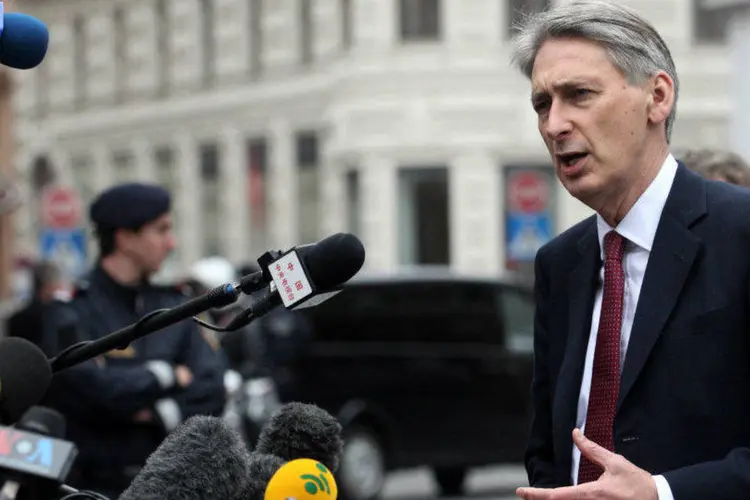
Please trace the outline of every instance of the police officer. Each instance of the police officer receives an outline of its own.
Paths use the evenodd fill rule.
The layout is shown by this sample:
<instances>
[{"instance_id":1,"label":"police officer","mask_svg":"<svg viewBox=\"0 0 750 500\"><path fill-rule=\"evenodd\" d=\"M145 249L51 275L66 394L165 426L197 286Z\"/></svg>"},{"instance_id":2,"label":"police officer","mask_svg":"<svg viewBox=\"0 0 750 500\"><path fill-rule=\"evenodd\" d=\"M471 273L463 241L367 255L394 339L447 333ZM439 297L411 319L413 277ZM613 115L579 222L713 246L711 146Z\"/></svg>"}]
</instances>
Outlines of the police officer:
<instances>
[{"instance_id":1,"label":"police officer","mask_svg":"<svg viewBox=\"0 0 750 500\"><path fill-rule=\"evenodd\" d=\"M164 437L182 421L194 414L221 415L226 401L223 378L227 363L219 348L201 334L194 322L184 321L136 340L124 350L114 350L99 358L62 371L56 375L46 404L60 410L67 418L67 438L78 445L80 451L69 482L82 489L93 490L113 498L119 496ZM78 340L94 340L129 325L153 310L174 307L187 299L175 288L157 286L149 282L176 244L172 229L169 193L158 186L130 183L115 186L100 194L90 207L90 217L98 239L100 255L95 266L77 286L68 307L75 312Z\"/></svg>"}]
</instances>

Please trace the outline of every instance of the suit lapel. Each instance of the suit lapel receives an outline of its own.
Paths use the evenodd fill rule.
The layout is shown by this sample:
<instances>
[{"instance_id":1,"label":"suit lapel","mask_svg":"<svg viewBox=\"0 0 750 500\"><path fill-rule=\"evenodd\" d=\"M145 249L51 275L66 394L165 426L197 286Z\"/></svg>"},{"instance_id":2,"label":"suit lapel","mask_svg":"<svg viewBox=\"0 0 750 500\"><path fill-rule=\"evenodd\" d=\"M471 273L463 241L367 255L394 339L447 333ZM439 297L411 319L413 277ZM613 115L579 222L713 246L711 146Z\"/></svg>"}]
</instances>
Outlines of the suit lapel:
<instances>
[{"instance_id":1,"label":"suit lapel","mask_svg":"<svg viewBox=\"0 0 750 500\"><path fill-rule=\"evenodd\" d=\"M700 247L700 241L689 229L694 222L706 213L705 186L704 181L680 164L657 230L642 285L623 369L618 400L618 409L633 386L680 296L681 291Z\"/></svg>"},{"instance_id":2,"label":"suit lapel","mask_svg":"<svg viewBox=\"0 0 750 500\"><path fill-rule=\"evenodd\" d=\"M582 378L585 357L590 331L595 289L601 264L600 249L598 241L596 219L592 217L588 230L578 242L578 263L568 274L566 291L568 295L568 335L556 393L554 421L560 424L561 434L566 441L564 449L573 448L571 430L575 424L578 397Z\"/></svg>"}]
</instances>

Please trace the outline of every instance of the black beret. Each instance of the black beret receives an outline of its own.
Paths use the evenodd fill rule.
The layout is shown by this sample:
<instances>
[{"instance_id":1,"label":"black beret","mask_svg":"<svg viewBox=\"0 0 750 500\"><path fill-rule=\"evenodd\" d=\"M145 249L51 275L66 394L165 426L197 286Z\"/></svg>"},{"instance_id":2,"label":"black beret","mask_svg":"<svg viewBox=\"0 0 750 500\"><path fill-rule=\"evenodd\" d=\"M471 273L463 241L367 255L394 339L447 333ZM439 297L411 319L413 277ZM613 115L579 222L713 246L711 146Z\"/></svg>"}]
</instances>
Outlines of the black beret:
<instances>
[{"instance_id":1,"label":"black beret","mask_svg":"<svg viewBox=\"0 0 750 500\"><path fill-rule=\"evenodd\" d=\"M92 223L99 229L137 229L169 212L171 204L171 197L169 192L157 185L140 183L126 183L112 187L99 194L90 206L89 215Z\"/></svg>"}]
</instances>

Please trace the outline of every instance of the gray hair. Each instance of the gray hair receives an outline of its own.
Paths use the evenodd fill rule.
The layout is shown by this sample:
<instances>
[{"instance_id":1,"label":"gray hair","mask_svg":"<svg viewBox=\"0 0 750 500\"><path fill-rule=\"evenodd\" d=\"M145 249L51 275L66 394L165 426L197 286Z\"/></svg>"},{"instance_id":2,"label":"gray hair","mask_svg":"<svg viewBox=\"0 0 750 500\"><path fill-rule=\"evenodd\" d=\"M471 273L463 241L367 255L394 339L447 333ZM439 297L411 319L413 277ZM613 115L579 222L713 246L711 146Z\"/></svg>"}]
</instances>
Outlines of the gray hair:
<instances>
[{"instance_id":1,"label":"gray hair","mask_svg":"<svg viewBox=\"0 0 750 500\"><path fill-rule=\"evenodd\" d=\"M722 179L729 183L747 187L750 187L750 165L741 157L737 154L727 150L715 149L693 149L683 153L679 159L690 169L708 179Z\"/></svg>"},{"instance_id":2,"label":"gray hair","mask_svg":"<svg viewBox=\"0 0 750 500\"><path fill-rule=\"evenodd\" d=\"M604 47L612 64L623 73L631 85L640 85L659 71L664 71L674 80L675 101L665 124L667 139L669 143L675 118L679 84L675 65L667 45L653 26L632 9L608 1L586 0L574 0L544 12L526 17L518 27L518 32L513 39L512 61L527 78L531 79L534 62L541 45L550 38L574 37L594 41Z\"/></svg>"}]
</instances>

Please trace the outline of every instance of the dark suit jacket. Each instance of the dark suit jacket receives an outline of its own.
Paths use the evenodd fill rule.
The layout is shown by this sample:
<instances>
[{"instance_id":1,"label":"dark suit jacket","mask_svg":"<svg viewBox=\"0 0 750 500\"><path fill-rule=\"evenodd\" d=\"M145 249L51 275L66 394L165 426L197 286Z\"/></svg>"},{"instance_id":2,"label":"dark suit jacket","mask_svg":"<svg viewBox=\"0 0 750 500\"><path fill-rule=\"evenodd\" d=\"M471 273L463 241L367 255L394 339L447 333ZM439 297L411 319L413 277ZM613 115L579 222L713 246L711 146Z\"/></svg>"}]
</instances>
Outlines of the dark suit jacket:
<instances>
[{"instance_id":1,"label":"dark suit jacket","mask_svg":"<svg viewBox=\"0 0 750 500\"><path fill-rule=\"evenodd\" d=\"M665 474L676 500L750 499L750 190L723 183L706 181L680 164L657 230L644 279L623 370L614 427L615 452L653 474ZM534 414L526 460L530 484L546 488L571 484L572 437L590 327L598 271L601 264L595 217L591 217L568 230L539 250L536 261L535 365L533 387Z\"/></svg>"}]
</instances>

